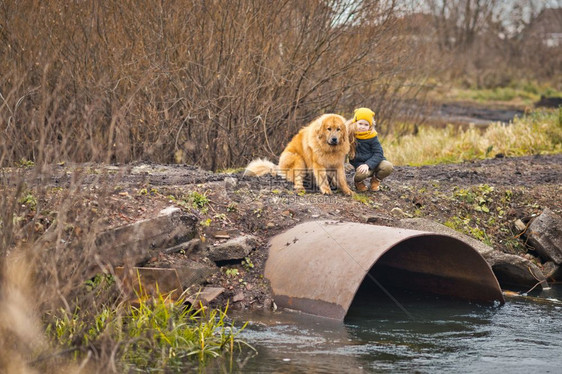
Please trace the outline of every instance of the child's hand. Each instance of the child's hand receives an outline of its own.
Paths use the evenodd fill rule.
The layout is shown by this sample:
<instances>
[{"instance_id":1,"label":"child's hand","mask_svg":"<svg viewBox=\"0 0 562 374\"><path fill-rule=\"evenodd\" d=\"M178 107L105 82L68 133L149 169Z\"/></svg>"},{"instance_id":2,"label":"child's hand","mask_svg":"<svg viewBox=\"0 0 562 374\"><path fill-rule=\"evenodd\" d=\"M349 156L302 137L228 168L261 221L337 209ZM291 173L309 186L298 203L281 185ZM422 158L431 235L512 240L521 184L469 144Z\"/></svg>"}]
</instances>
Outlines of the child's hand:
<instances>
[{"instance_id":1,"label":"child's hand","mask_svg":"<svg viewBox=\"0 0 562 374\"><path fill-rule=\"evenodd\" d=\"M359 166L358 165L357 172L363 174L364 174L368 173L369 169L369 168L367 164L363 164Z\"/></svg>"}]
</instances>

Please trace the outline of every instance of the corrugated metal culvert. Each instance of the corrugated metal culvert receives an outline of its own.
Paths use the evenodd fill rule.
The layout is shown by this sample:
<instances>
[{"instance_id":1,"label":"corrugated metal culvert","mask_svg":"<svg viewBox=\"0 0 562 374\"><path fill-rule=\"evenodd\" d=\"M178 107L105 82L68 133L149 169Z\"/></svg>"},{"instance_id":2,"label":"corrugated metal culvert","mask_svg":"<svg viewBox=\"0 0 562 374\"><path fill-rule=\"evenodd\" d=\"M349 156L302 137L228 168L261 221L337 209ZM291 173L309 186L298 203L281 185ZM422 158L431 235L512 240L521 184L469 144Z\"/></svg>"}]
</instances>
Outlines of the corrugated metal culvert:
<instances>
[{"instance_id":1,"label":"corrugated metal culvert","mask_svg":"<svg viewBox=\"0 0 562 374\"><path fill-rule=\"evenodd\" d=\"M271 239L269 257L266 263L265 276L270 280L276 304L281 307L292 309L319 316L343 320L361 285L365 282L371 282L383 288L382 284L482 303L504 302L500 286L490 267L478 252L465 242L449 236L427 232L347 222L311 221L297 226Z\"/></svg>"}]
</instances>

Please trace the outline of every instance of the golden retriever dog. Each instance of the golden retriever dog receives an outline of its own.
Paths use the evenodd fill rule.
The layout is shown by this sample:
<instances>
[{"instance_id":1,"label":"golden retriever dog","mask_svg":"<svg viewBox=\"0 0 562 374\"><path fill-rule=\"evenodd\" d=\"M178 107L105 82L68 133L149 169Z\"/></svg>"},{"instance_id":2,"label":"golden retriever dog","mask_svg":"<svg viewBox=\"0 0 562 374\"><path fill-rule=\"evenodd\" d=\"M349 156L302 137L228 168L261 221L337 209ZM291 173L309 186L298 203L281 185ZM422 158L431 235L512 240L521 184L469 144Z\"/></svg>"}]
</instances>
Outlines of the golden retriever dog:
<instances>
[{"instance_id":1,"label":"golden retriever dog","mask_svg":"<svg viewBox=\"0 0 562 374\"><path fill-rule=\"evenodd\" d=\"M304 191L303 181L307 173L312 172L317 186L323 194L331 194L330 179L335 182L337 187L346 195L351 195L352 192L347 183L344 168L345 157L350 150L348 131L343 117L336 114L324 114L313 121L308 125L302 128L290 141L280 156L278 166L265 159L255 159L246 168L245 174L259 176L267 174L280 175L294 184L295 190Z\"/></svg>"}]
</instances>

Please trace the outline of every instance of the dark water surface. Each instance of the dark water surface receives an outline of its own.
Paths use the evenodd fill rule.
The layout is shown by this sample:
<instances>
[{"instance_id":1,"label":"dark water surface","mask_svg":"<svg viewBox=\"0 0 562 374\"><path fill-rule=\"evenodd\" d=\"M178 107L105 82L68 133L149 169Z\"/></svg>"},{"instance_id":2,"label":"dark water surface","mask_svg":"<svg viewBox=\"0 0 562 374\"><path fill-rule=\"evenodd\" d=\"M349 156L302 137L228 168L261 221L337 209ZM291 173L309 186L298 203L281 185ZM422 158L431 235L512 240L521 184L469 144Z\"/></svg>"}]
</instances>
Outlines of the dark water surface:
<instances>
[{"instance_id":1,"label":"dark water surface","mask_svg":"<svg viewBox=\"0 0 562 374\"><path fill-rule=\"evenodd\" d=\"M233 372L258 373L347 373L379 372L428 373L442 372L451 373L562 373L562 284L530 297L510 297L503 306L483 306L428 297L395 294L408 315L392 301L382 299L353 305L346 320L342 323L285 311L281 312L241 314L235 315L237 321L246 320L250 322L240 337L257 349L257 355L236 357L231 368Z\"/></svg>"}]
</instances>

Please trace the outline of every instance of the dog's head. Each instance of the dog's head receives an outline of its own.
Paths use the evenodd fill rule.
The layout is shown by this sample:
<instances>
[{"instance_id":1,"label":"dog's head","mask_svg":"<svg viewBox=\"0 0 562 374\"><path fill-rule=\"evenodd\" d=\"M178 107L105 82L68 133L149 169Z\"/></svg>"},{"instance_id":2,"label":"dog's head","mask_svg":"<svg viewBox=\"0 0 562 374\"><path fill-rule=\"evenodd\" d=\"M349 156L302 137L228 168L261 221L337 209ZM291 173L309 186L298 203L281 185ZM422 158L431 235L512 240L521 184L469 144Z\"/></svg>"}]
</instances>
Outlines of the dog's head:
<instances>
[{"instance_id":1,"label":"dog's head","mask_svg":"<svg viewBox=\"0 0 562 374\"><path fill-rule=\"evenodd\" d=\"M320 125L317 129L318 137L321 141L325 141L328 145L332 146L336 146L348 141L347 130L343 117L334 114L332 115L326 115L320 118Z\"/></svg>"}]
</instances>

